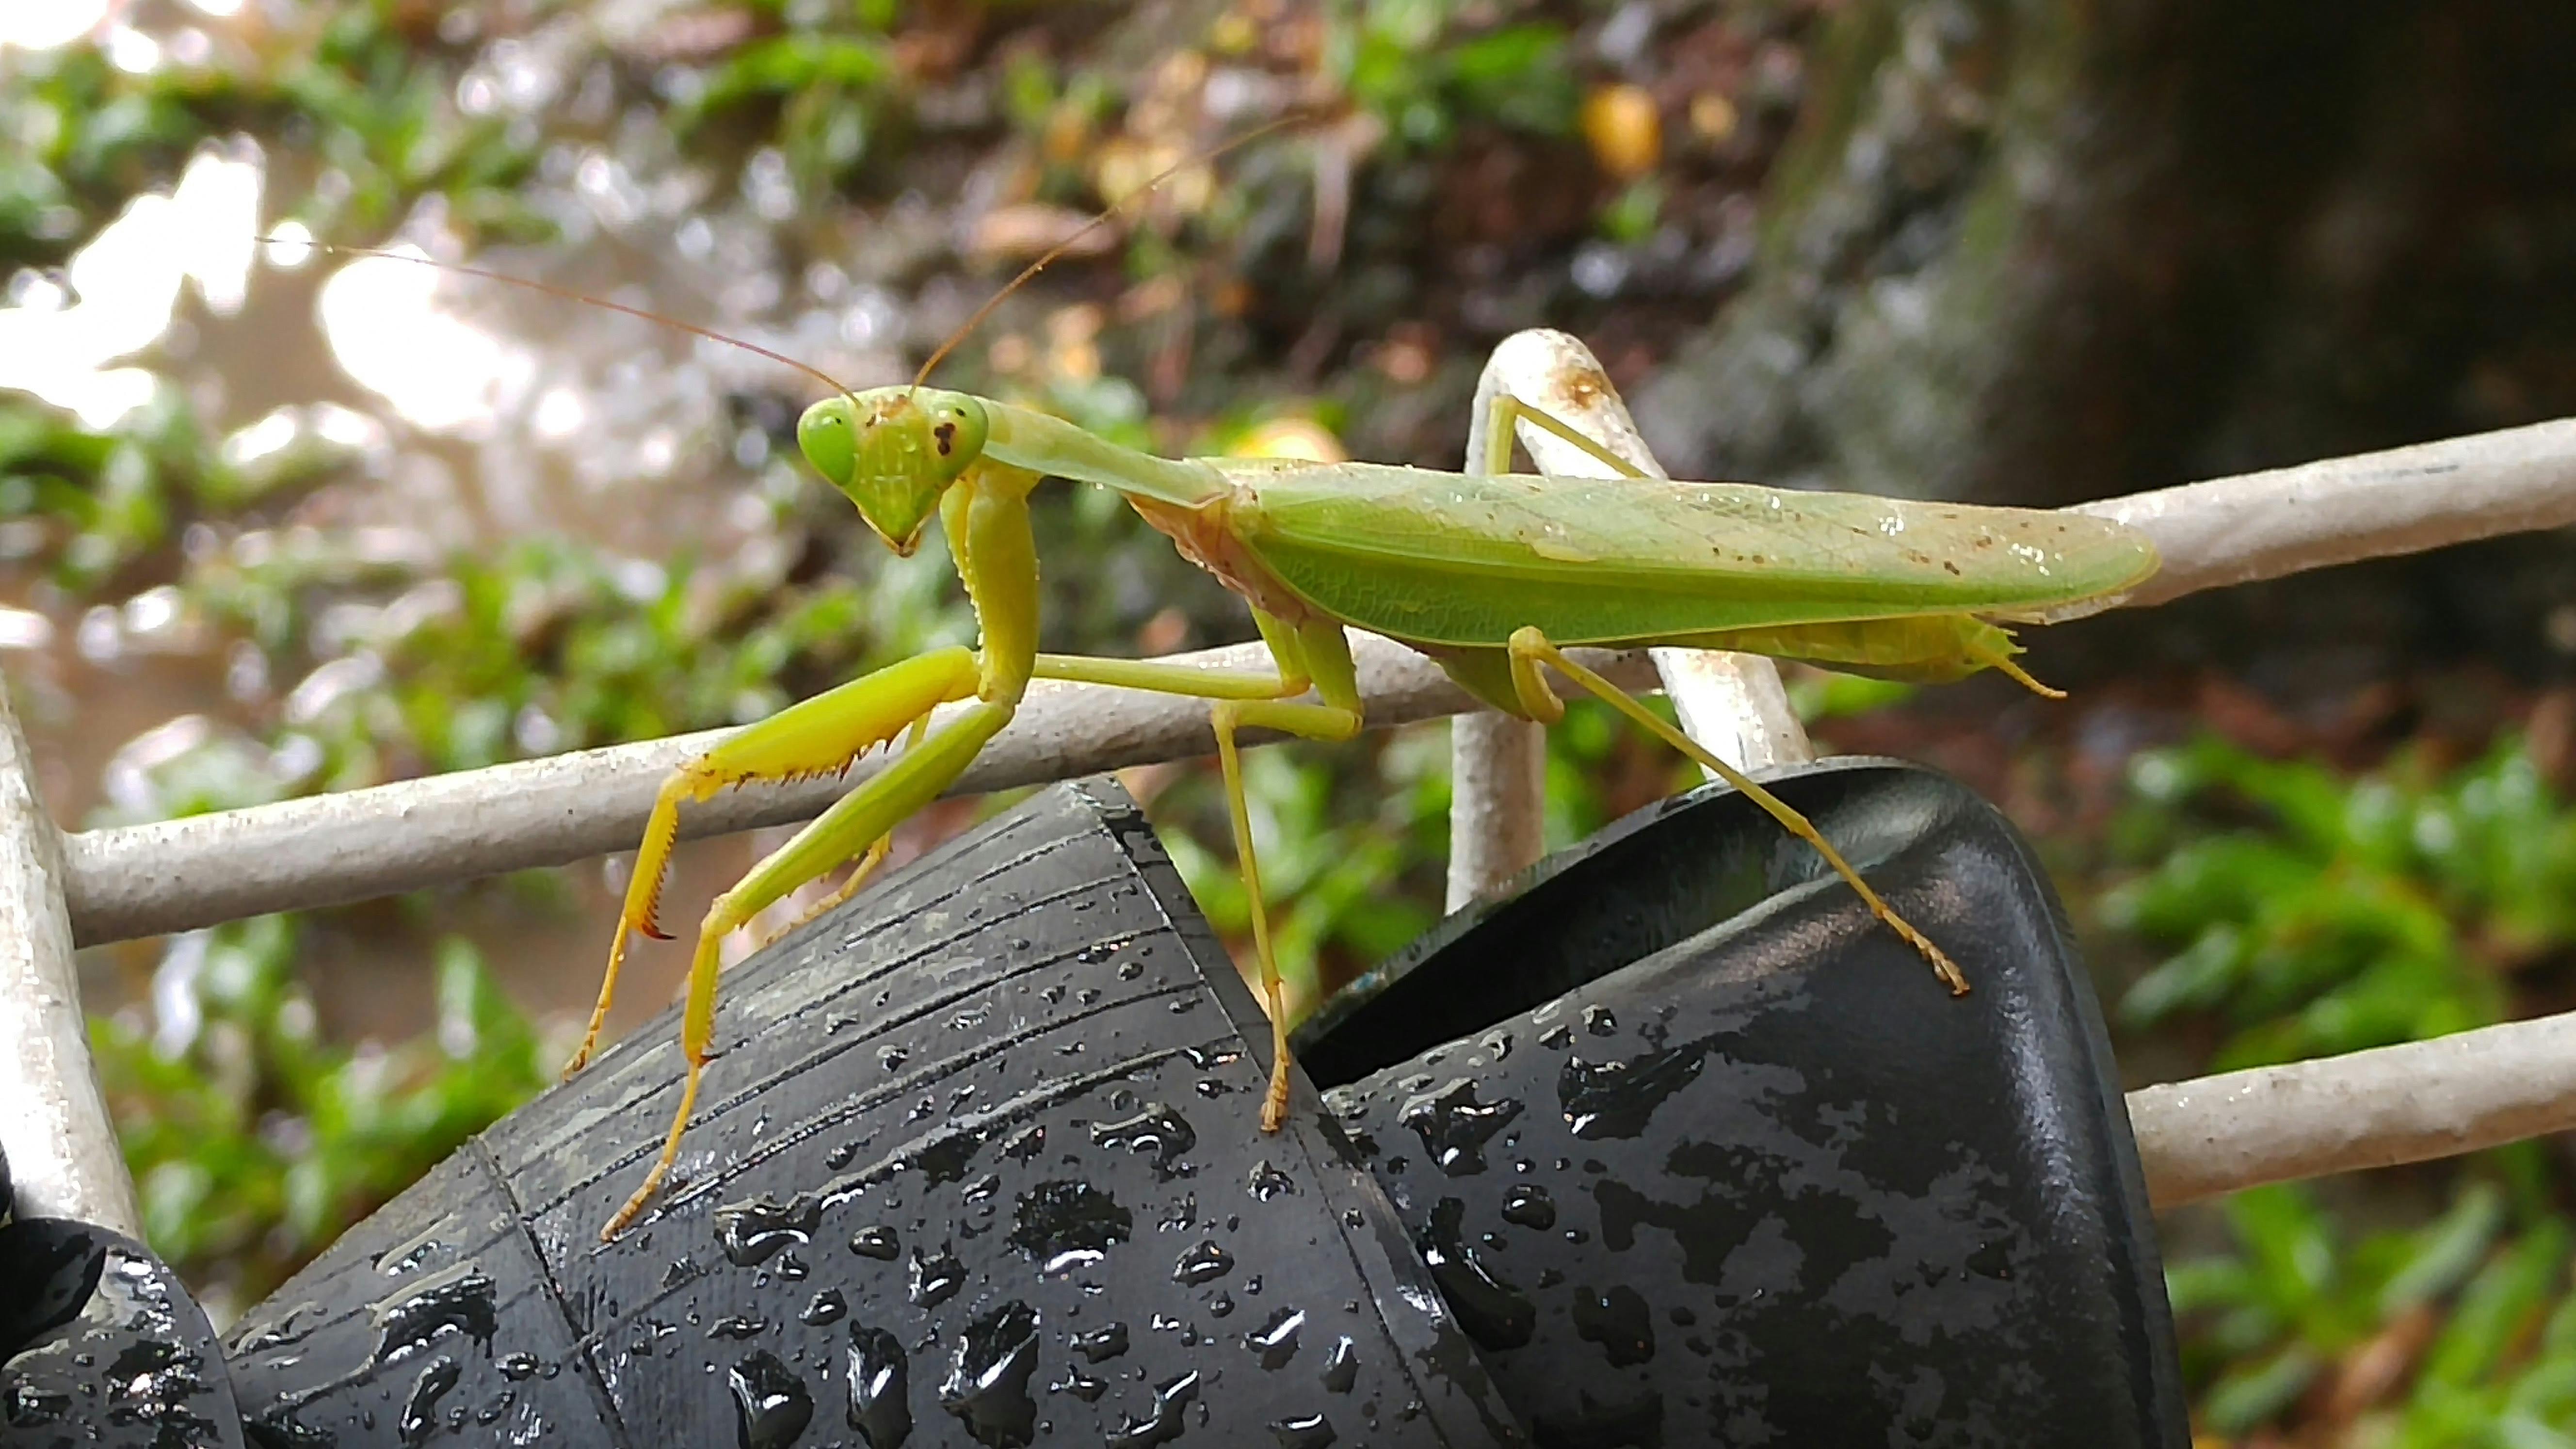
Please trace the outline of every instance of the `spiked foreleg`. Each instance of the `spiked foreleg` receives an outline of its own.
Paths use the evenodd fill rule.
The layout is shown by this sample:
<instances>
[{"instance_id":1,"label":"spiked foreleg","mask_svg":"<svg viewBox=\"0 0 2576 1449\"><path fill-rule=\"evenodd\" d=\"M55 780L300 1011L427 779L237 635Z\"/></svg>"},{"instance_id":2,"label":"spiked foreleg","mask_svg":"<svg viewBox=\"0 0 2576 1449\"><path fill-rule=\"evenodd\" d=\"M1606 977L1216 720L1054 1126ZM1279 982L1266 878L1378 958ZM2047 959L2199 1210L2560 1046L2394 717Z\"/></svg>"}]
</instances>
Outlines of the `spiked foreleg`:
<instances>
[{"instance_id":1,"label":"spiked foreleg","mask_svg":"<svg viewBox=\"0 0 2576 1449\"><path fill-rule=\"evenodd\" d=\"M972 697L977 701L915 744L771 854L714 903L701 923L681 1025L687 1077L669 1131L648 1177L601 1232L607 1240L634 1218L673 1166L712 1045L722 938L771 904L864 851L946 790L1013 716L1030 675L1036 634L1037 566L1025 498L1037 475L983 464L959 476L940 503L948 543L982 629L981 651L952 648L920 656L793 707L733 738L665 788L666 807L746 779L786 779L838 771L865 749L917 724L940 704ZM648 927L671 826L657 808L653 884L645 886L642 860L622 930Z\"/></svg>"},{"instance_id":2,"label":"spiked foreleg","mask_svg":"<svg viewBox=\"0 0 2576 1449\"><path fill-rule=\"evenodd\" d=\"M776 927L760 938L754 950L764 949L778 939L844 904L860 890L889 856L892 840L890 833L878 837L868 845L842 883L791 920ZM931 717L925 715L915 721L908 733L907 748L918 747L927 733Z\"/></svg>"},{"instance_id":3,"label":"spiked foreleg","mask_svg":"<svg viewBox=\"0 0 2576 1449\"><path fill-rule=\"evenodd\" d=\"M950 648L902 661L793 706L738 733L673 772L662 785L637 854L599 996L581 1044L564 1071L567 1078L588 1062L610 1009L632 933L667 939L657 923L660 896L677 836L680 806L710 799L723 790L752 782L782 782L842 772L868 750L891 740L927 717L936 706L976 694L979 663L971 650Z\"/></svg>"},{"instance_id":4,"label":"spiked foreleg","mask_svg":"<svg viewBox=\"0 0 2576 1449\"><path fill-rule=\"evenodd\" d=\"M601 1231L602 1240L611 1239L637 1215L668 1173L694 1107L713 1037L722 938L789 893L863 851L937 797L950 786L1015 713L1016 701L977 703L906 752L767 857L713 903L701 925L690 972L682 1023L685 1076L682 1093L660 1153L642 1184Z\"/></svg>"}]
</instances>

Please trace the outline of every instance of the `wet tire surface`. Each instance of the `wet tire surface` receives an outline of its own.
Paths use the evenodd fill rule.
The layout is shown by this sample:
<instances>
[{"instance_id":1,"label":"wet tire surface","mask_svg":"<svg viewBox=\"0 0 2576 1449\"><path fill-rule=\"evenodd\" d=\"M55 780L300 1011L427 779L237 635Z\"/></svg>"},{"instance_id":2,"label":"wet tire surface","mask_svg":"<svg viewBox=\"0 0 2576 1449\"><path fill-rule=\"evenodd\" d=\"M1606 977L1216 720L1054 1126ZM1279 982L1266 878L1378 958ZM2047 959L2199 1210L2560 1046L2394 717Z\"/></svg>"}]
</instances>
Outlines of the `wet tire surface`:
<instances>
[{"instance_id":1,"label":"wet tire surface","mask_svg":"<svg viewBox=\"0 0 2576 1449\"><path fill-rule=\"evenodd\" d=\"M1740 795L1710 790L1642 814L1541 867L1547 877L1514 899L1437 932L1333 1012L1305 1061L1326 1082L1368 1071L1331 1098L1536 1443L1548 1446L1755 1444L2186 1445L2190 1440L2151 1223L2097 1008L2042 876L2010 824L1951 780L1912 767L1842 761L1772 783L1859 862L1896 908L1955 955L1975 989L1953 1000L1918 956ZM1530 1005L1475 1022L1456 1015L1460 996Z\"/></svg>"},{"instance_id":2,"label":"wet tire surface","mask_svg":"<svg viewBox=\"0 0 2576 1449\"><path fill-rule=\"evenodd\" d=\"M240 1449L243 1438L226 1364L206 1316L174 1273L139 1242L91 1224L56 1218L20 1218L0 1227L0 1445L16 1449Z\"/></svg>"},{"instance_id":3,"label":"wet tire surface","mask_svg":"<svg viewBox=\"0 0 2576 1449\"><path fill-rule=\"evenodd\" d=\"M726 974L714 1061L672 1185L616 1244L595 1237L656 1149L679 1083L675 1014L666 1013L575 1079L497 1126L336 1245L234 1330L234 1377L255 1445L490 1443L791 1446L1244 1445L1482 1445L1524 1442L1372 1179L1338 1152L1309 1088L1287 1132L1257 1131L1267 1043L1261 1016L1132 803L1112 784L1052 788Z\"/></svg>"}]
</instances>

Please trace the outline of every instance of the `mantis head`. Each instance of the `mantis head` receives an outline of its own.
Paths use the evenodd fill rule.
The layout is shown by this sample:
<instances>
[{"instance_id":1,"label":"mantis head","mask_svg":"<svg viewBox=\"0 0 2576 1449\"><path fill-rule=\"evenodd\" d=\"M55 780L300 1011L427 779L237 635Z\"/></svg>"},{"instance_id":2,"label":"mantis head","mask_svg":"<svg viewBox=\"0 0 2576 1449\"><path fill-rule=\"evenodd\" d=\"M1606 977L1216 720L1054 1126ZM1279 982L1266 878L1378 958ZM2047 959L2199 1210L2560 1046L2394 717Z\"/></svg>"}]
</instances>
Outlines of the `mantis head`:
<instances>
[{"instance_id":1,"label":"mantis head","mask_svg":"<svg viewBox=\"0 0 2576 1449\"><path fill-rule=\"evenodd\" d=\"M869 526L897 555L910 556L946 490L981 456L989 429L984 406L969 395L928 388L890 387L828 398L807 408L798 425L799 446L811 464L852 500Z\"/></svg>"}]
</instances>

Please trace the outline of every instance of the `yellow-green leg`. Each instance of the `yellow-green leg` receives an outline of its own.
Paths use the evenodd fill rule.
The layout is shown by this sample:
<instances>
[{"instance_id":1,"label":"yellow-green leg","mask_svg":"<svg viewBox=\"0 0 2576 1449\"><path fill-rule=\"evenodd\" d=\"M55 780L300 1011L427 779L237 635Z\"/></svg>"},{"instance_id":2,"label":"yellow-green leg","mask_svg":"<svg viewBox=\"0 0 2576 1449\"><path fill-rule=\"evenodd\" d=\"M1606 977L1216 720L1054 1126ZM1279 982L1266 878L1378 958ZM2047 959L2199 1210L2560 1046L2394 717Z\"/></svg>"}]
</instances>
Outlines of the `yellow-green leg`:
<instances>
[{"instance_id":1,"label":"yellow-green leg","mask_svg":"<svg viewBox=\"0 0 2576 1449\"><path fill-rule=\"evenodd\" d=\"M611 1239L637 1215L670 1170L696 1099L713 1036L722 938L792 891L856 854L938 796L1015 714L1016 702L979 702L826 811L714 901L702 922L692 962L681 1030L686 1072L682 1093L661 1152L644 1181L602 1230L602 1240Z\"/></svg>"},{"instance_id":2,"label":"yellow-green leg","mask_svg":"<svg viewBox=\"0 0 2576 1449\"><path fill-rule=\"evenodd\" d=\"M1569 658L1533 626L1516 631L1509 642L1513 679L1519 700L1530 717L1551 724L1562 718L1563 706L1538 672L1542 662L1583 687L1733 786L1814 849L1856 891L1876 917L1923 954L1954 995L1968 991L1968 981L1945 952L1895 912L1804 816L1650 711L1622 689Z\"/></svg>"},{"instance_id":3,"label":"yellow-green leg","mask_svg":"<svg viewBox=\"0 0 2576 1449\"><path fill-rule=\"evenodd\" d=\"M899 663L797 705L739 733L667 781L655 809L621 921L602 1013L630 930L655 931L654 911L680 804L750 780L782 781L841 773L863 752L912 728L917 742L763 860L713 903L700 927L683 1011L682 1042L687 1067L681 1098L659 1155L643 1183L601 1231L608 1240L634 1218L670 1170L698 1093L713 1037L722 938L801 886L864 852L948 788L1013 716L1028 682L1037 630L1037 563L1025 499L1039 475L984 462L959 473L939 499L943 530L981 627L982 650L944 649ZM938 705L970 699L977 701L925 737L919 728Z\"/></svg>"},{"instance_id":4,"label":"yellow-green leg","mask_svg":"<svg viewBox=\"0 0 2576 1449\"><path fill-rule=\"evenodd\" d=\"M1346 740L1357 734L1363 721L1355 699L1346 706L1250 701L1221 701L1211 710L1241 875L1245 887L1258 966L1273 1037L1273 1064L1262 1112L1262 1130L1275 1133L1284 1123L1290 1100L1291 1066L1284 984L1272 948L1236 738L1239 727L1271 728L1303 738L1324 741Z\"/></svg>"},{"instance_id":5,"label":"yellow-green leg","mask_svg":"<svg viewBox=\"0 0 2576 1449\"><path fill-rule=\"evenodd\" d=\"M836 909L851 899L883 863L890 852L891 836L889 832L869 844L846 879L830 893L802 912L793 920L762 937L754 947L755 953L811 921ZM914 721L907 733L906 751L919 747L928 729L930 717L926 714Z\"/></svg>"},{"instance_id":6,"label":"yellow-green leg","mask_svg":"<svg viewBox=\"0 0 2576 1449\"><path fill-rule=\"evenodd\" d=\"M676 840L680 805L706 801L726 789L755 781L780 782L841 772L868 750L911 727L918 728L937 705L974 695L978 678L976 657L964 648L949 648L903 661L799 703L740 732L673 772L661 787L636 858L597 1003L579 1047L564 1071L567 1078L587 1064L612 1004L631 933L669 939L657 925L660 896Z\"/></svg>"},{"instance_id":7,"label":"yellow-green leg","mask_svg":"<svg viewBox=\"0 0 2576 1449\"><path fill-rule=\"evenodd\" d=\"M2003 649L1991 647L1972 647L1971 656L1986 667L1994 669L2041 697L2054 700L2062 700L2068 697L2065 691L2054 688L2039 681L2025 670Z\"/></svg>"},{"instance_id":8,"label":"yellow-green leg","mask_svg":"<svg viewBox=\"0 0 2576 1449\"><path fill-rule=\"evenodd\" d=\"M1623 478L1641 478L1645 476L1637 467L1567 423L1507 392L1496 397L1492 403L1485 471L1488 476L1508 473L1517 420L1526 420L1595 458Z\"/></svg>"},{"instance_id":9,"label":"yellow-green leg","mask_svg":"<svg viewBox=\"0 0 2576 1449\"><path fill-rule=\"evenodd\" d=\"M585 1060L611 1001L630 931L660 935L655 915L681 805L751 781L782 781L839 773L865 751L911 729L916 744L757 865L713 904L700 928L681 1025L686 1071L681 1098L659 1156L642 1184L601 1231L608 1239L633 1219L667 1174L694 1106L713 1035L722 938L798 887L863 852L951 783L1014 712L1016 700L982 702L926 738L920 732L933 708L976 695L983 671L974 652L954 647L908 660L813 698L744 730L678 771L663 786L637 858L600 1000L575 1068Z\"/></svg>"},{"instance_id":10,"label":"yellow-green leg","mask_svg":"<svg viewBox=\"0 0 2576 1449\"><path fill-rule=\"evenodd\" d=\"M1153 662L1039 656L1036 677L1073 680L1217 700L1211 712L1241 876L1246 890L1259 975L1273 1036L1272 1070L1262 1112L1263 1131L1276 1131L1284 1123L1290 1097L1291 1067L1284 985L1273 954L1238 751L1237 732L1244 727L1273 729L1307 739L1336 742L1354 737L1363 725L1363 709L1347 644L1339 625L1325 620L1295 627L1255 614L1280 670L1277 678L1209 671ZM1289 702L1311 685L1321 704Z\"/></svg>"}]
</instances>

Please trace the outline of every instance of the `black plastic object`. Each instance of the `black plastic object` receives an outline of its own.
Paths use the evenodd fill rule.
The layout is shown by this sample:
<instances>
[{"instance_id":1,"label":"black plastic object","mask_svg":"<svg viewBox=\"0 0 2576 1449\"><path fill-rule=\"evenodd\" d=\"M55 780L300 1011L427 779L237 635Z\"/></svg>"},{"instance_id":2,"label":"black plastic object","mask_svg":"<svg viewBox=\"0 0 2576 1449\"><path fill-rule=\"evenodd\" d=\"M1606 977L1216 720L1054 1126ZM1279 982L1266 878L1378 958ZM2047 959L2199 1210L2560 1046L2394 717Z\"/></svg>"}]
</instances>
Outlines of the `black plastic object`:
<instances>
[{"instance_id":1,"label":"black plastic object","mask_svg":"<svg viewBox=\"0 0 2576 1449\"><path fill-rule=\"evenodd\" d=\"M447 1442L660 1446L1110 1445L1479 1446L1524 1442L1367 1171L1347 1159L1311 1096L1286 1133L1259 1133L1267 1026L1131 800L1108 783L1047 790L725 975L716 1060L674 1181L635 1229L603 1248L596 1230L640 1177L672 1109L680 1064L669 1014L480 1138L351 1233L239 1325L233 1373L253 1442L266 1448Z\"/></svg>"},{"instance_id":2,"label":"black plastic object","mask_svg":"<svg viewBox=\"0 0 2576 1449\"><path fill-rule=\"evenodd\" d=\"M1316 1081L1348 1084L1332 1100L1537 1443L1552 1446L1802 1444L2188 1445L2178 1365L2143 1186L2096 1005L2051 891L2013 827L1955 781L1898 763L1841 760L1772 782L1965 968L1975 989L1959 1000L1804 847L1732 790L1703 790L1641 814L1544 864L1518 896L1452 921L1331 1006L1301 1050Z\"/></svg>"},{"instance_id":3,"label":"black plastic object","mask_svg":"<svg viewBox=\"0 0 2576 1449\"><path fill-rule=\"evenodd\" d=\"M12 1449L70 1449L74 1445L163 1449L240 1449L243 1440L225 1364L205 1315L168 1268L136 1242L101 1228L62 1219L20 1218L0 1228L0 1444Z\"/></svg>"}]
</instances>

